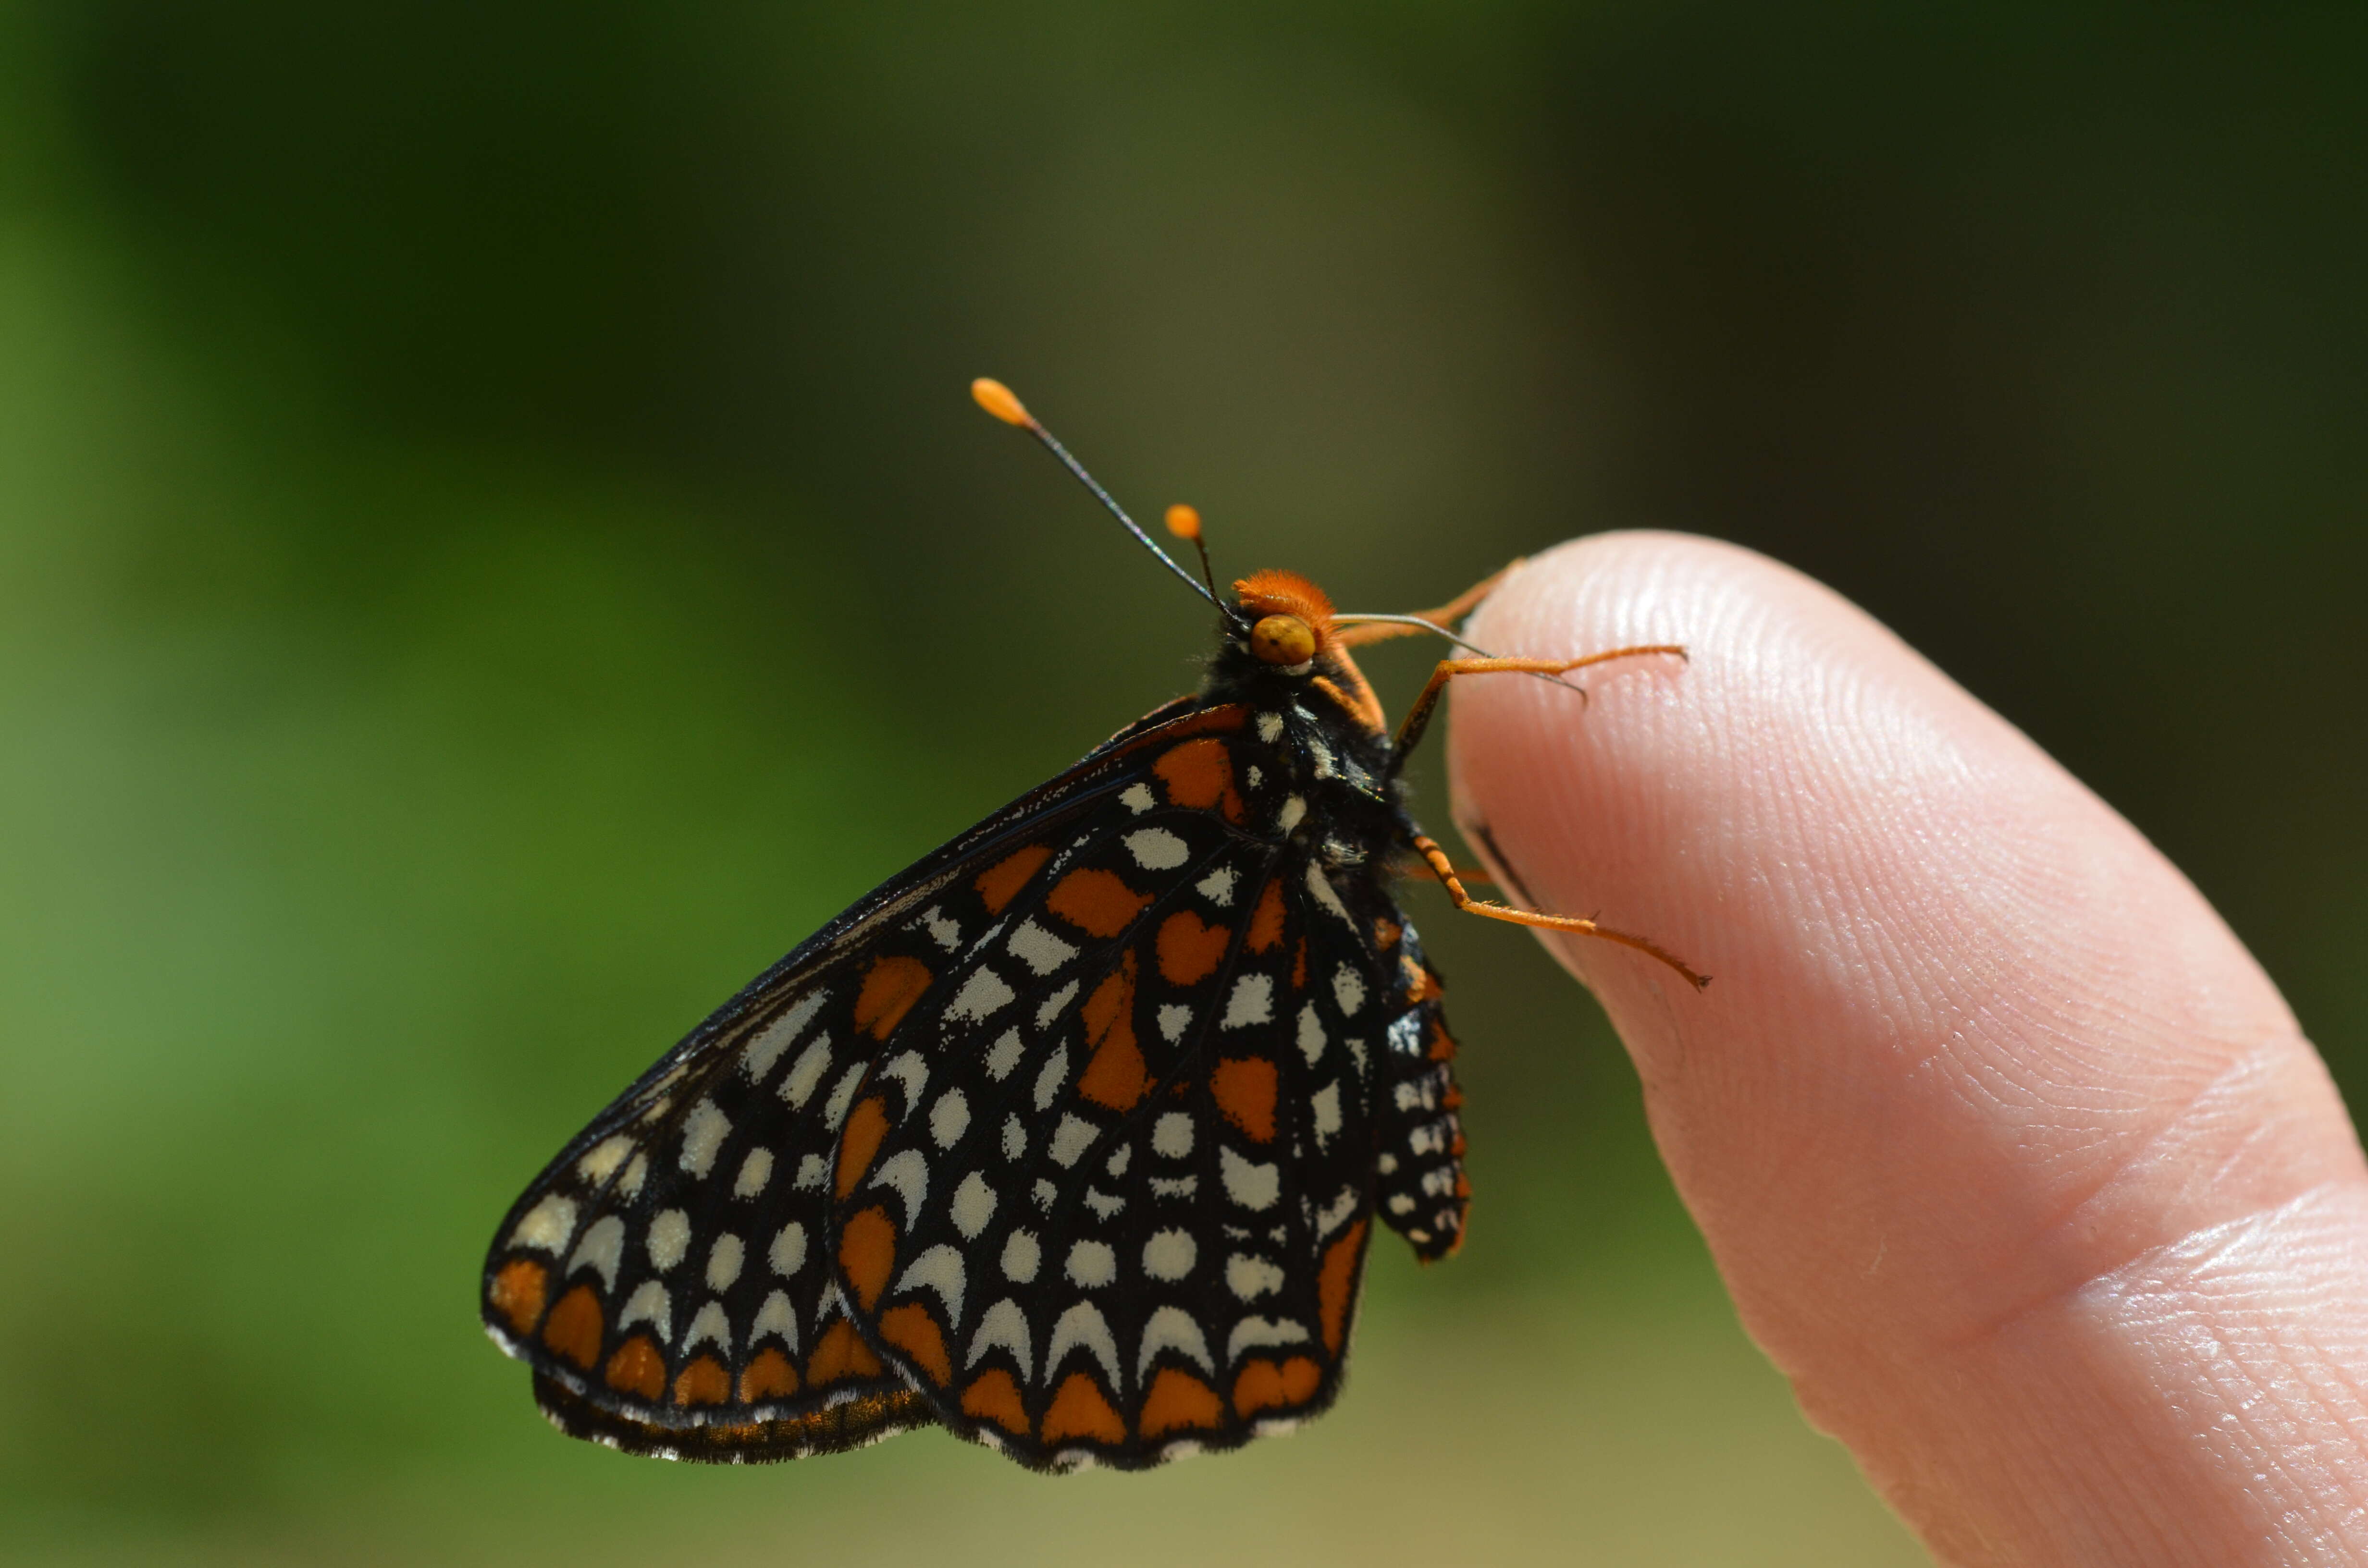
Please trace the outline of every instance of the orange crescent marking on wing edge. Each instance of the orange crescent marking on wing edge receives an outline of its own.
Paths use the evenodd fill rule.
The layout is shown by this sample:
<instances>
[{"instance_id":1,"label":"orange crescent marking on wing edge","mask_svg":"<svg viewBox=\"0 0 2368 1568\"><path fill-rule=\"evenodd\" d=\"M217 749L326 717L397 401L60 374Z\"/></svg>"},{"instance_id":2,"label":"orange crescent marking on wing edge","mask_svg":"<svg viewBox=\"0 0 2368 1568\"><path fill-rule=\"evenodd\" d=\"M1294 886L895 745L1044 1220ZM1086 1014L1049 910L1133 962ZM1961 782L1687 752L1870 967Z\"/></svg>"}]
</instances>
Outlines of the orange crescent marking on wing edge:
<instances>
[{"instance_id":1,"label":"orange crescent marking on wing edge","mask_svg":"<svg viewBox=\"0 0 2368 1568\"><path fill-rule=\"evenodd\" d=\"M731 1378L723 1364L712 1356L703 1354L697 1357L678 1373L675 1381L674 1402L684 1407L724 1403L731 1396Z\"/></svg>"},{"instance_id":2,"label":"orange crescent marking on wing edge","mask_svg":"<svg viewBox=\"0 0 2368 1568\"><path fill-rule=\"evenodd\" d=\"M885 956L876 959L866 974L854 1006L854 1026L883 1041L928 988L933 976L919 960L905 956Z\"/></svg>"},{"instance_id":3,"label":"orange crescent marking on wing edge","mask_svg":"<svg viewBox=\"0 0 2368 1568\"><path fill-rule=\"evenodd\" d=\"M1261 1358L1246 1362L1235 1383L1234 1404L1237 1415L1246 1418L1260 1410L1278 1407L1292 1408L1304 1404L1320 1383L1321 1372L1315 1362L1305 1357L1292 1357L1279 1367L1274 1361Z\"/></svg>"},{"instance_id":4,"label":"orange crescent marking on wing edge","mask_svg":"<svg viewBox=\"0 0 2368 1568\"><path fill-rule=\"evenodd\" d=\"M497 1273L488 1290L489 1301L510 1323L515 1332L522 1335L529 1333L541 1315L545 1301L547 1272L541 1265L530 1259L517 1258L505 1265Z\"/></svg>"},{"instance_id":5,"label":"orange crescent marking on wing edge","mask_svg":"<svg viewBox=\"0 0 2368 1568\"><path fill-rule=\"evenodd\" d=\"M1015 1435L1025 1435L1030 1429L1019 1389L1008 1371L992 1368L968 1385L962 1395L961 1407L965 1414L982 1420L991 1420Z\"/></svg>"},{"instance_id":6,"label":"orange crescent marking on wing edge","mask_svg":"<svg viewBox=\"0 0 2368 1568\"><path fill-rule=\"evenodd\" d=\"M1201 1381L1174 1368L1163 1369L1154 1380L1139 1416L1138 1430L1144 1438L1156 1438L1177 1429L1212 1429L1222 1424L1224 1406L1219 1395Z\"/></svg>"},{"instance_id":7,"label":"orange crescent marking on wing edge","mask_svg":"<svg viewBox=\"0 0 2368 1568\"><path fill-rule=\"evenodd\" d=\"M884 1312L879 1322L880 1337L905 1351L928 1379L939 1388L950 1386L953 1374L940 1327L928 1309L915 1301Z\"/></svg>"},{"instance_id":8,"label":"orange crescent marking on wing edge","mask_svg":"<svg viewBox=\"0 0 2368 1568\"><path fill-rule=\"evenodd\" d=\"M598 1358L604 1332L604 1321L598 1299L588 1284L579 1285L562 1298L551 1312L541 1333L546 1346L588 1372Z\"/></svg>"},{"instance_id":9,"label":"orange crescent marking on wing edge","mask_svg":"<svg viewBox=\"0 0 2368 1568\"><path fill-rule=\"evenodd\" d=\"M1263 1057L1222 1059L1212 1072L1210 1081L1212 1096L1224 1117L1254 1142L1266 1143L1274 1140L1278 1074L1274 1063Z\"/></svg>"},{"instance_id":10,"label":"orange crescent marking on wing edge","mask_svg":"<svg viewBox=\"0 0 2368 1568\"><path fill-rule=\"evenodd\" d=\"M1114 1446L1124 1441L1125 1430L1122 1421L1088 1374L1078 1370L1066 1377L1046 1412L1040 1437L1046 1445L1076 1437L1088 1437Z\"/></svg>"},{"instance_id":11,"label":"orange crescent marking on wing edge","mask_svg":"<svg viewBox=\"0 0 2368 1568\"><path fill-rule=\"evenodd\" d=\"M799 1385L797 1372L783 1352L768 1345L754 1355L742 1373L737 1386L740 1403L748 1404L795 1393Z\"/></svg>"},{"instance_id":12,"label":"orange crescent marking on wing edge","mask_svg":"<svg viewBox=\"0 0 2368 1568\"><path fill-rule=\"evenodd\" d=\"M634 1394L646 1401L656 1402L666 1386L665 1362L649 1336L637 1334L626 1341L609 1358L603 1375L607 1385L617 1391Z\"/></svg>"},{"instance_id":13,"label":"orange crescent marking on wing edge","mask_svg":"<svg viewBox=\"0 0 2368 1568\"><path fill-rule=\"evenodd\" d=\"M879 1376L884 1370L874 1353L860 1338L851 1322L840 1316L820 1337L806 1369L806 1381L810 1387L819 1387L849 1376L871 1378Z\"/></svg>"}]
</instances>

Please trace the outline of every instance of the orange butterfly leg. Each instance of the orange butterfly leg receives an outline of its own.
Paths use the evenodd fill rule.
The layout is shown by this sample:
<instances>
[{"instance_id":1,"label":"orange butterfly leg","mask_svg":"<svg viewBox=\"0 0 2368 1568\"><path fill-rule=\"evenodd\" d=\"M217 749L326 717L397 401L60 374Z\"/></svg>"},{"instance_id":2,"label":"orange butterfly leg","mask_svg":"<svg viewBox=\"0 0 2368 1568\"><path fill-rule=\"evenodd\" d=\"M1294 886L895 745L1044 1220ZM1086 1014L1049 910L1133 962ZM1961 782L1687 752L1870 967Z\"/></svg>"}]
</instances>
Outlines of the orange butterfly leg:
<instances>
[{"instance_id":1,"label":"orange butterfly leg","mask_svg":"<svg viewBox=\"0 0 2368 1568\"><path fill-rule=\"evenodd\" d=\"M1529 926L1571 932L1614 942L1645 953L1675 970L1698 990L1707 986L1710 977L1700 974L1680 960L1646 938L1606 927L1590 919L1523 911L1501 903L1474 899L1467 892L1443 849L1428 835L1417 834L1412 844L1424 858L1460 912Z\"/></svg>"},{"instance_id":2,"label":"orange butterfly leg","mask_svg":"<svg viewBox=\"0 0 2368 1568\"><path fill-rule=\"evenodd\" d=\"M1570 660L1508 658L1441 659L1404 720L1395 744L1394 766L1402 766L1404 757L1421 740L1438 699L1449 681L1458 676L1491 673L1520 673L1555 676L1616 659L1649 654L1667 654L1685 659L1687 651L1680 645L1638 645L1615 649Z\"/></svg>"}]
</instances>

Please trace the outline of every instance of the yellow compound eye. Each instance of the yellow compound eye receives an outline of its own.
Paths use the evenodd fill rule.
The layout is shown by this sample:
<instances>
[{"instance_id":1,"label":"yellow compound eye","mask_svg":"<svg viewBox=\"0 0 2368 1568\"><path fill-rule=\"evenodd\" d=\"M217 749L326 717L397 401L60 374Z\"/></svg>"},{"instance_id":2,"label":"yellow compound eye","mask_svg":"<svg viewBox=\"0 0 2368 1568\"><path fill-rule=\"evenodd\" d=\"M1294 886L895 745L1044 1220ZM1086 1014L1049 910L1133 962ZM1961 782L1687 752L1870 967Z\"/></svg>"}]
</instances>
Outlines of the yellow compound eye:
<instances>
[{"instance_id":1,"label":"yellow compound eye","mask_svg":"<svg viewBox=\"0 0 2368 1568\"><path fill-rule=\"evenodd\" d=\"M1315 632L1305 622L1292 615L1277 614L1265 617L1257 622L1250 632L1250 648L1256 657L1266 664L1285 666L1303 665L1312 659L1317 646Z\"/></svg>"}]
</instances>

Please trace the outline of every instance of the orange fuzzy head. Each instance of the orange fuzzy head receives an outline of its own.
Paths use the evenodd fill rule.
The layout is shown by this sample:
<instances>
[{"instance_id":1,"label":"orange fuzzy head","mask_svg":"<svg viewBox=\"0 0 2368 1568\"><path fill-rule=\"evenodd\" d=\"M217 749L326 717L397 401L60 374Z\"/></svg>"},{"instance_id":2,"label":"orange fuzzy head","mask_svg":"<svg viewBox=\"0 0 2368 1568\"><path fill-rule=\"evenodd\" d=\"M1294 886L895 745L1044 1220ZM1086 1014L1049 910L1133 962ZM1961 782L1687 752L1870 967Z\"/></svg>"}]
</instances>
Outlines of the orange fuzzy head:
<instances>
[{"instance_id":1,"label":"orange fuzzy head","mask_svg":"<svg viewBox=\"0 0 2368 1568\"><path fill-rule=\"evenodd\" d=\"M1327 596L1311 581L1296 574L1279 570L1262 570L1234 584L1242 613L1253 621L1250 642L1252 653L1264 663L1284 666L1304 665L1331 642L1334 611Z\"/></svg>"}]
</instances>

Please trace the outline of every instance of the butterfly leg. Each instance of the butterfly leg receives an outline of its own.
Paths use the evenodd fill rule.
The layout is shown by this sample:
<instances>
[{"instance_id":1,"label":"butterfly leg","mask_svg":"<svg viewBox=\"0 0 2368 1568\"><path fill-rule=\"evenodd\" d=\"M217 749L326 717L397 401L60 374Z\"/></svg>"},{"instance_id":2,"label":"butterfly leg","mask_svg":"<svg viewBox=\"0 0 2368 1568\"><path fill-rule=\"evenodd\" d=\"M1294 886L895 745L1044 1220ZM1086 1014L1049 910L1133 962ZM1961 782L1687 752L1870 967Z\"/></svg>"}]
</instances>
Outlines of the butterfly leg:
<instances>
[{"instance_id":1,"label":"butterfly leg","mask_svg":"<svg viewBox=\"0 0 2368 1568\"><path fill-rule=\"evenodd\" d=\"M1440 697L1450 681L1458 676L1495 673L1520 673L1554 676L1611 660L1647 654L1687 655L1681 645L1639 645L1620 648L1570 660L1556 660L1488 657L1441 660L1404 719L1393 748L1392 769L1395 773L1424 734Z\"/></svg>"},{"instance_id":2,"label":"butterfly leg","mask_svg":"<svg viewBox=\"0 0 2368 1568\"><path fill-rule=\"evenodd\" d=\"M1710 980L1647 938L1605 927L1590 919L1523 911L1508 905L1473 898L1464 888L1446 852L1429 836L1417 833L1410 841L1438 878L1459 911L1518 925L1575 933L1614 942L1647 954L1675 970L1698 990L1707 986Z\"/></svg>"},{"instance_id":3,"label":"butterfly leg","mask_svg":"<svg viewBox=\"0 0 2368 1568\"><path fill-rule=\"evenodd\" d=\"M1468 614L1493 592L1503 579L1523 564L1526 558L1517 558L1444 605L1432 608L1411 612L1414 618L1439 626L1448 626ZM1344 646L1355 646L1396 637L1418 634L1425 628L1398 622L1369 622L1342 627L1334 633L1336 642Z\"/></svg>"}]
</instances>

